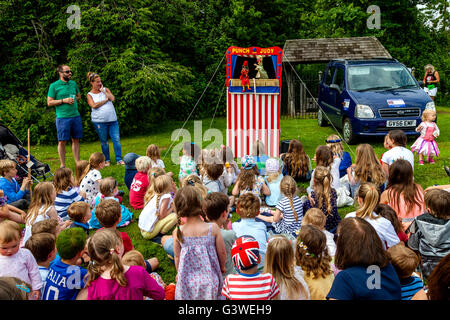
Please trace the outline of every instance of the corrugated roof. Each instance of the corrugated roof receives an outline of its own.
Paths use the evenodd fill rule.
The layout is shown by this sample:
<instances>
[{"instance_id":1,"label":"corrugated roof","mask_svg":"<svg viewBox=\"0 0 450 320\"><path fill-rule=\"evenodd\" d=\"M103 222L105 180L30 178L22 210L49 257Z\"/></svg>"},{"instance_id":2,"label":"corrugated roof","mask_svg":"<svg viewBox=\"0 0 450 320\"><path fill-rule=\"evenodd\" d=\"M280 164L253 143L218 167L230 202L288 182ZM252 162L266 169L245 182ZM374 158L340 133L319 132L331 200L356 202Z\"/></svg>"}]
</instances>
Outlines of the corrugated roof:
<instances>
[{"instance_id":1,"label":"corrugated roof","mask_svg":"<svg viewBox=\"0 0 450 320\"><path fill-rule=\"evenodd\" d=\"M380 57L388 58L392 58L389 53L378 40L377 37L370 37L331 38L305 39L301 39L287 40L283 48L284 58L284 62L302 63L327 62L334 59L368 59Z\"/></svg>"}]
</instances>

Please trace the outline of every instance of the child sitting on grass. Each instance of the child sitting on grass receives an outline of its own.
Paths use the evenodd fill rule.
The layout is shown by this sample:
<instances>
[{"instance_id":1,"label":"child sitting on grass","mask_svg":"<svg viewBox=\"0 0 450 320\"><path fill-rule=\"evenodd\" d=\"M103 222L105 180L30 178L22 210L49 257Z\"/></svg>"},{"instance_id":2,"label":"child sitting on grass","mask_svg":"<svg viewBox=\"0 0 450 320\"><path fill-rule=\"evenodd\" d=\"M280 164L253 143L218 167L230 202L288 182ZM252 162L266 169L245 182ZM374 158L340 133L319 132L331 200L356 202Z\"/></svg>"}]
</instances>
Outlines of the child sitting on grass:
<instances>
[{"instance_id":1,"label":"child sitting on grass","mask_svg":"<svg viewBox=\"0 0 450 320\"><path fill-rule=\"evenodd\" d=\"M228 299L233 300L271 300L276 299L280 292L277 284L273 276L269 273L259 273L258 268L258 263L260 263L259 245L257 240L250 236L242 236L236 240L231 250L232 261L235 267L239 272L238 274L231 274L226 277L222 290L222 295Z\"/></svg>"},{"instance_id":2,"label":"child sitting on grass","mask_svg":"<svg viewBox=\"0 0 450 320\"><path fill-rule=\"evenodd\" d=\"M142 209L144 206L144 198L146 193L149 186L149 181L148 172L152 167L150 158L146 156L136 158L135 165L137 172L133 179L130 190L129 195L129 200L130 204L133 209Z\"/></svg>"},{"instance_id":3,"label":"child sitting on grass","mask_svg":"<svg viewBox=\"0 0 450 320\"><path fill-rule=\"evenodd\" d=\"M306 213L302 221L302 227L308 225L312 225L316 227L324 233L326 237L326 243L329 255L333 258L335 256L336 248L336 244L334 240L334 235L326 230L325 229L326 218L320 209L316 208L310 208Z\"/></svg>"},{"instance_id":4,"label":"child sitting on grass","mask_svg":"<svg viewBox=\"0 0 450 320\"><path fill-rule=\"evenodd\" d=\"M105 200L110 199L114 200L118 202L119 200L114 196L118 193L117 182L114 178L110 177L102 179L100 186L100 191L97 195L95 199L95 204L94 208L91 213L91 219L89 220L89 224L91 228L98 229L102 227L97 218L95 212L96 208L101 202ZM121 219L117 226L118 227L123 227L128 225L131 223L133 216L132 212L127 208L124 205L120 204L121 210Z\"/></svg>"},{"instance_id":5,"label":"child sitting on grass","mask_svg":"<svg viewBox=\"0 0 450 320\"><path fill-rule=\"evenodd\" d=\"M27 177L24 178L20 187L18 183L15 178L17 175L16 163L11 160L0 160L0 189L3 190L4 194L7 198L7 204L13 206L22 210L27 210L30 203L30 189L32 184L32 180Z\"/></svg>"},{"instance_id":6,"label":"child sitting on grass","mask_svg":"<svg viewBox=\"0 0 450 320\"><path fill-rule=\"evenodd\" d=\"M78 227L83 229L88 236L89 234L89 227L90 229L89 223L88 223L91 217L91 211L89 206L90 205L85 202L73 202L69 207L67 211L68 214L72 222L70 226L67 228L71 228Z\"/></svg>"},{"instance_id":7,"label":"child sitting on grass","mask_svg":"<svg viewBox=\"0 0 450 320\"><path fill-rule=\"evenodd\" d=\"M424 285L421 279L416 275L414 273L419 264L419 260L418 256L414 252L414 251L406 247L403 243L400 243L392 247L387 250L391 263L394 267L400 280L401 288L402 300L411 300L416 293L422 289Z\"/></svg>"}]
</instances>

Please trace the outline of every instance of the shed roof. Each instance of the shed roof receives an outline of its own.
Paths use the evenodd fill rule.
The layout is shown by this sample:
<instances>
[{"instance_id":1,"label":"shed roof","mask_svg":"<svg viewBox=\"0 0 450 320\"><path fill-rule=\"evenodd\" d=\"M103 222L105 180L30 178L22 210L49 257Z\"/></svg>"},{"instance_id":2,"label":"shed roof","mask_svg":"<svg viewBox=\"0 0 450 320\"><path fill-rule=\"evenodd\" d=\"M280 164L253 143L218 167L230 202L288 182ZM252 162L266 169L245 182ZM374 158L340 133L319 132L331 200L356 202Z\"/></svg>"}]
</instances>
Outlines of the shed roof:
<instances>
[{"instance_id":1,"label":"shed roof","mask_svg":"<svg viewBox=\"0 0 450 320\"><path fill-rule=\"evenodd\" d=\"M384 57L385 58L392 58L389 53L378 40L375 36L368 37L333 38L303 39L299 39L287 40L283 48L284 58L284 62L299 63L318 63L327 62L334 59L367 59Z\"/></svg>"}]
</instances>

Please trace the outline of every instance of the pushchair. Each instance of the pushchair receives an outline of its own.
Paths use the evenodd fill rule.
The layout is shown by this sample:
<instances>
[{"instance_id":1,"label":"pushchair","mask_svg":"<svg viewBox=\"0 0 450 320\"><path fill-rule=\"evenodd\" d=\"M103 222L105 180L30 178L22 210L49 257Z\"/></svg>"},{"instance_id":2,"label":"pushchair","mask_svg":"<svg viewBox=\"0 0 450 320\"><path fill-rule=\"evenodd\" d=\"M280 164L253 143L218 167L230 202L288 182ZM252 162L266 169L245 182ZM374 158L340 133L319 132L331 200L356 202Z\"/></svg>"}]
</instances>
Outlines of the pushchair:
<instances>
[{"instance_id":1,"label":"pushchair","mask_svg":"<svg viewBox=\"0 0 450 320\"><path fill-rule=\"evenodd\" d=\"M7 159L14 161L17 165L17 178L19 185L24 177L28 176L28 151L24 148L22 143L12 132L8 127L0 123L0 160ZM39 183L41 180L45 180L49 177L53 177L49 165L38 160L30 153L30 164L31 177L33 181Z\"/></svg>"}]
</instances>

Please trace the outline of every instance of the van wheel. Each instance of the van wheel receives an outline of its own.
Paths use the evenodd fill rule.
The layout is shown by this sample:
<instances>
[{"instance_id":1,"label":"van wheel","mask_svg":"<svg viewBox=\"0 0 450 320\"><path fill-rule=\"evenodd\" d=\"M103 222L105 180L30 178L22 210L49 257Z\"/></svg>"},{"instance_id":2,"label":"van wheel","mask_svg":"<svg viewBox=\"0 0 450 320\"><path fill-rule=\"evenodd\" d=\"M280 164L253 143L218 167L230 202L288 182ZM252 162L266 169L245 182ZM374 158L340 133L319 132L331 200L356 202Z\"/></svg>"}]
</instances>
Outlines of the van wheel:
<instances>
[{"instance_id":1,"label":"van wheel","mask_svg":"<svg viewBox=\"0 0 450 320\"><path fill-rule=\"evenodd\" d=\"M319 108L317 115L318 123L319 126L322 127L326 126L327 124L327 122L324 117L323 111Z\"/></svg>"},{"instance_id":2,"label":"van wheel","mask_svg":"<svg viewBox=\"0 0 450 320\"><path fill-rule=\"evenodd\" d=\"M350 119L348 118L347 117L344 121L343 126L343 135L344 141L348 144L353 144L356 142L356 138L353 132L353 130Z\"/></svg>"}]
</instances>

